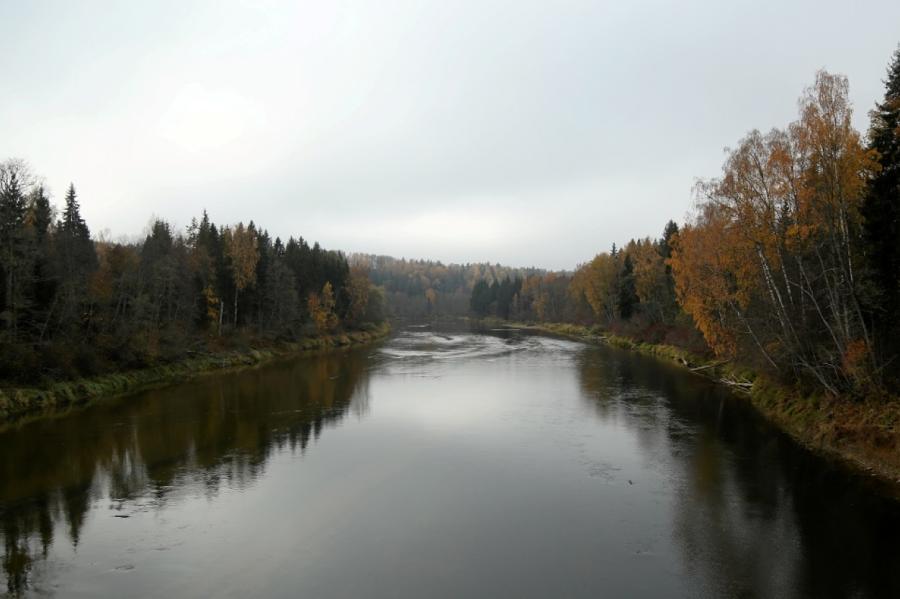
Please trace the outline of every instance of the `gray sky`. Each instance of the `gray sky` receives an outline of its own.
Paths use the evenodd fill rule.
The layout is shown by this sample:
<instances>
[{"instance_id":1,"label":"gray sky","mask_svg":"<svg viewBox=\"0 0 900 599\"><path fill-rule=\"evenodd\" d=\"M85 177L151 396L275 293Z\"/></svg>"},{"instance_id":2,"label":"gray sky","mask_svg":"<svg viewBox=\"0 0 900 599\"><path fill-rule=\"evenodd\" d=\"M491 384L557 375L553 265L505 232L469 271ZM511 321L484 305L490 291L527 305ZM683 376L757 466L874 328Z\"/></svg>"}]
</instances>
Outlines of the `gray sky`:
<instances>
[{"instance_id":1,"label":"gray sky","mask_svg":"<svg viewBox=\"0 0 900 599\"><path fill-rule=\"evenodd\" d=\"M74 180L90 227L111 237L140 235L155 214L182 228L205 207L218 224L253 219L277 236L302 235L332 248L455 261L486 261L569 269L615 242L660 233L667 218L682 220L691 206L694 179L718 174L724 150L750 129L783 126L796 117L798 97L820 67L849 76L858 129L867 128L867 112L882 95L885 68L900 39L900 2L682 1L678 2L476 1L259 2L214 0L207 2L3 2L0 9L0 158L23 157L45 178L57 204Z\"/></svg>"}]
</instances>

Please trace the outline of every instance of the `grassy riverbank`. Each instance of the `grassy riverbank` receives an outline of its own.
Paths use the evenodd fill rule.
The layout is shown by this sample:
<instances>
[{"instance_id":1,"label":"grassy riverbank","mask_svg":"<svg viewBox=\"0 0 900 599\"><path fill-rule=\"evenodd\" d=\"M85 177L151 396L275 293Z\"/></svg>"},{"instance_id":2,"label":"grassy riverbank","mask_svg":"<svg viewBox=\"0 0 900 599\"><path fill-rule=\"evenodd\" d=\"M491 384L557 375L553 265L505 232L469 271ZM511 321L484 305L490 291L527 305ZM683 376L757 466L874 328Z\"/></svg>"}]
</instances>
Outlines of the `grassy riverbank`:
<instances>
[{"instance_id":1,"label":"grassy riverbank","mask_svg":"<svg viewBox=\"0 0 900 599\"><path fill-rule=\"evenodd\" d=\"M595 328L569 324L528 324L489 320L487 324L538 331L596 344L606 344L668 361L729 387L746 396L763 415L806 447L821 454L838 459L895 485L900 484L900 399L884 397L857 399L806 393L799 389L781 384L734 363L712 360L673 346L637 342L628 338L607 334Z\"/></svg>"},{"instance_id":2,"label":"grassy riverbank","mask_svg":"<svg viewBox=\"0 0 900 599\"><path fill-rule=\"evenodd\" d=\"M327 336L305 338L296 342L266 343L244 348L198 354L190 358L147 368L118 372L88 378L54 382L41 387L20 387L0 388L0 422L28 416L40 415L110 397L151 387L171 384L221 370L256 366L278 358L358 347L374 342L386 336L390 331L390 324L384 323L366 331L355 331Z\"/></svg>"}]
</instances>

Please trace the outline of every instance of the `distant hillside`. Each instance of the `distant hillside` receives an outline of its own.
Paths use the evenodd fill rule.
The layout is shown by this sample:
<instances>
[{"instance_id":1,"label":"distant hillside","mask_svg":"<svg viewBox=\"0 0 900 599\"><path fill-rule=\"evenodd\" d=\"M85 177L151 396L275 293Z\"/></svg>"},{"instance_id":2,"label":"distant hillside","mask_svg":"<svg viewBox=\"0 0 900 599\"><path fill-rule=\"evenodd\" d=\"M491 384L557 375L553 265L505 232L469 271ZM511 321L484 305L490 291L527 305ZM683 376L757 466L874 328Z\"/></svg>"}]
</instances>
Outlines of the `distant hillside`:
<instances>
[{"instance_id":1,"label":"distant hillside","mask_svg":"<svg viewBox=\"0 0 900 599\"><path fill-rule=\"evenodd\" d=\"M350 264L366 267L373 285L383 288L386 305L390 315L405 317L424 317L436 315L464 315L468 313L471 293L477 282L483 280L487 282L521 279L536 275L543 275L548 271L532 267L519 268L487 263L457 264L445 264L439 261L399 259L394 257L355 253L349 256Z\"/></svg>"}]
</instances>

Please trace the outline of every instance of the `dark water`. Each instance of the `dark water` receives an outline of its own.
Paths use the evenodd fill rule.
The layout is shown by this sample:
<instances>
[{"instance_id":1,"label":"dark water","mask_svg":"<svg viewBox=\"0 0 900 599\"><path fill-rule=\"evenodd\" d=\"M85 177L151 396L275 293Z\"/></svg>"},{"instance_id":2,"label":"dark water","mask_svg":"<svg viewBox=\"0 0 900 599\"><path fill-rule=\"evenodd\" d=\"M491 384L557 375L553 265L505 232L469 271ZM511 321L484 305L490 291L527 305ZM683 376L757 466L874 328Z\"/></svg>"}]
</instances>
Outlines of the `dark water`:
<instances>
[{"instance_id":1,"label":"dark water","mask_svg":"<svg viewBox=\"0 0 900 599\"><path fill-rule=\"evenodd\" d=\"M807 454L761 421L742 402L697 377L625 352L512 333L438 333L411 328L381 346L343 355L297 360L246 372L225 374L96 406L64 417L29 423L0 432L0 536L3 544L0 592L28 595L140 597L900 597L900 508L868 483Z\"/></svg>"}]
</instances>

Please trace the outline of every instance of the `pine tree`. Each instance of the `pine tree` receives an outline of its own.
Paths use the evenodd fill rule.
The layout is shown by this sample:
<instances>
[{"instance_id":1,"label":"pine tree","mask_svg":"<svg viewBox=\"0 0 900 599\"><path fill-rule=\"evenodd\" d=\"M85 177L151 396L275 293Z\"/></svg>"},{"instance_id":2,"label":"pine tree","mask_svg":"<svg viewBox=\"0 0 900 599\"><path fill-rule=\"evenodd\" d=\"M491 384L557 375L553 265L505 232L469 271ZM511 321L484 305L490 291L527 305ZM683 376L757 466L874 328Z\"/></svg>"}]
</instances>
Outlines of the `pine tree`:
<instances>
[{"instance_id":1,"label":"pine tree","mask_svg":"<svg viewBox=\"0 0 900 599\"><path fill-rule=\"evenodd\" d=\"M33 286L30 294L33 302L32 310L41 323L45 322L45 314L51 305L55 289L51 258L51 241L50 237L53 215L49 199L45 192L43 186L38 186L30 195L26 220L30 233L31 249L33 256Z\"/></svg>"},{"instance_id":2,"label":"pine tree","mask_svg":"<svg viewBox=\"0 0 900 599\"><path fill-rule=\"evenodd\" d=\"M491 289L485 279L479 279L475 284L473 288L470 300L470 309L476 316L483 317L488 313L492 299Z\"/></svg>"},{"instance_id":3,"label":"pine tree","mask_svg":"<svg viewBox=\"0 0 900 599\"><path fill-rule=\"evenodd\" d=\"M11 162L0 166L0 271L3 277L2 304L2 317L8 330L15 337L17 328L18 312L23 302L23 276L27 269L25 264L27 257L25 228L26 204L19 177L20 164Z\"/></svg>"},{"instance_id":4,"label":"pine tree","mask_svg":"<svg viewBox=\"0 0 900 599\"><path fill-rule=\"evenodd\" d=\"M870 112L871 124L869 132L870 148L877 152L881 170L871 179L863 207L869 261L880 297L879 305L888 321L893 320L900 305L900 229L900 48L899 46L888 69L884 101L877 104L875 109Z\"/></svg>"},{"instance_id":5,"label":"pine tree","mask_svg":"<svg viewBox=\"0 0 900 599\"><path fill-rule=\"evenodd\" d=\"M98 268L98 261L94 245L90 237L89 228L81 216L74 185L70 184L65 201L65 206L61 220L57 224L54 262L58 270L57 275L60 284L61 304L59 320L64 327L77 331L79 326L85 319L85 305L88 301L88 277Z\"/></svg>"},{"instance_id":6,"label":"pine tree","mask_svg":"<svg viewBox=\"0 0 900 599\"><path fill-rule=\"evenodd\" d=\"M664 227L663 237L659 241L659 254L665 259L669 259L671 256L671 243L673 238L678 232L678 225L670 219Z\"/></svg>"},{"instance_id":7,"label":"pine tree","mask_svg":"<svg viewBox=\"0 0 900 599\"><path fill-rule=\"evenodd\" d=\"M633 315L635 306L640 302L636 291L633 261L630 255L626 253L623 262L622 269L619 275L618 282L618 292L617 303L618 313L621 318L627 320Z\"/></svg>"},{"instance_id":8,"label":"pine tree","mask_svg":"<svg viewBox=\"0 0 900 599\"><path fill-rule=\"evenodd\" d=\"M38 186L31 194L28 204L28 221L34 232L35 238L38 243L44 242L49 236L52 223L52 210L49 199L42 185Z\"/></svg>"},{"instance_id":9,"label":"pine tree","mask_svg":"<svg viewBox=\"0 0 900 599\"><path fill-rule=\"evenodd\" d=\"M70 236L80 238L90 238L88 227L80 214L80 207L74 185L71 182L65 200L65 206L62 219L60 225L60 230Z\"/></svg>"},{"instance_id":10,"label":"pine tree","mask_svg":"<svg viewBox=\"0 0 900 599\"><path fill-rule=\"evenodd\" d=\"M88 226L80 214L80 208L74 184L70 184L65 201L65 206L62 217L57 227L59 244L65 269L63 276L81 274L91 272L97 268L97 257Z\"/></svg>"}]
</instances>

